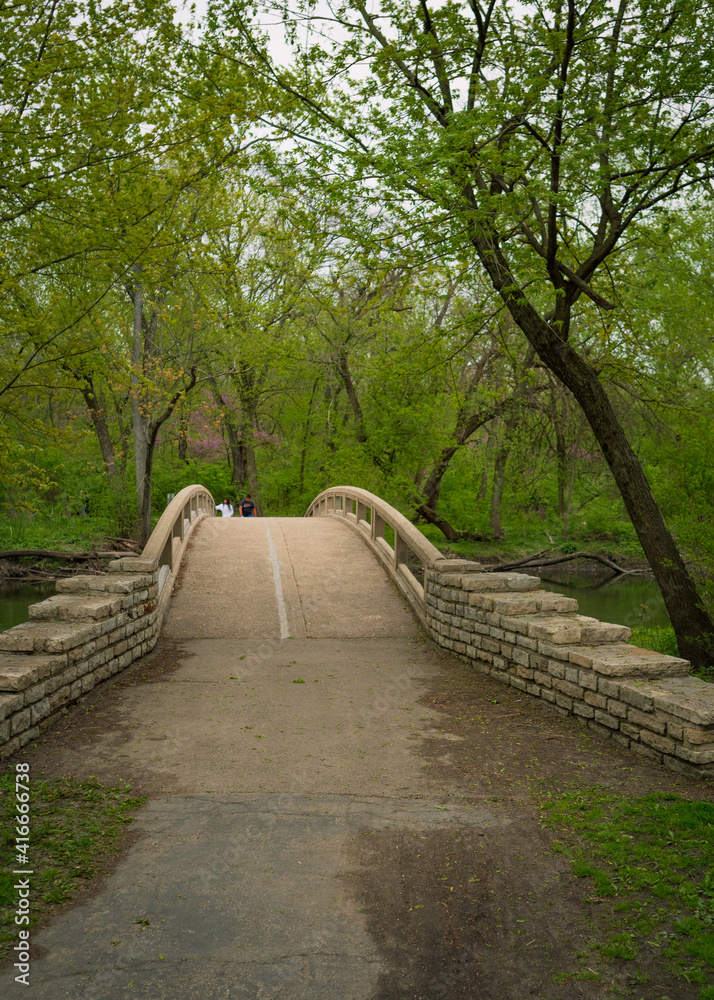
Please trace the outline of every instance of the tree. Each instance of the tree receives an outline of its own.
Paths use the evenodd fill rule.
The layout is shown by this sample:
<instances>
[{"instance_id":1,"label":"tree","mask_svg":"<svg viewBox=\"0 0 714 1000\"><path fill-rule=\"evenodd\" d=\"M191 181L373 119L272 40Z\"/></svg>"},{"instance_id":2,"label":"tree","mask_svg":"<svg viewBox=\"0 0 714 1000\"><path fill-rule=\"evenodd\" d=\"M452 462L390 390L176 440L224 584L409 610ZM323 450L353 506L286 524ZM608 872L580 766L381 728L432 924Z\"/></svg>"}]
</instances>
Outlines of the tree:
<instances>
[{"instance_id":1,"label":"tree","mask_svg":"<svg viewBox=\"0 0 714 1000\"><path fill-rule=\"evenodd\" d=\"M279 393L288 393L293 380L291 369L296 345L291 333L301 308L306 275L312 271L319 251L308 238L298 242L301 234L291 224L287 205L279 198L251 192L251 178L246 174L244 188L229 180L214 203L206 231L207 244L199 293L213 327L210 387L228 437L234 486L240 491L247 484L259 515L263 514L255 442L265 435L260 422L265 402Z\"/></svg>"},{"instance_id":2,"label":"tree","mask_svg":"<svg viewBox=\"0 0 714 1000\"><path fill-rule=\"evenodd\" d=\"M317 182L349 175L370 203L386 202L401 221L412 251L418 232L426 252L470 249L532 348L579 403L603 452L665 599L681 653L699 665L710 660L714 630L606 390L608 358L594 366L578 339L580 315L597 312L604 328L616 294L609 269L627 238L637 240L637 226L660 207L714 178L714 79L709 69L714 59L714 10L691 0L552 0L511 6L506 0L470 0L469 7L386 1L376 8L357 0L342 5L335 11L333 45L324 31L305 44L315 20L308 0L299 20L284 12L292 30L300 26L300 51L292 71L274 66L260 38L251 35L248 12L238 3L212 5L214 24L252 44L251 62L283 95L282 113L273 119L294 141L302 137L301 155L311 160ZM215 45L239 65L246 58L216 38ZM355 64L367 67L362 75L351 72Z\"/></svg>"},{"instance_id":3,"label":"tree","mask_svg":"<svg viewBox=\"0 0 714 1000\"><path fill-rule=\"evenodd\" d=\"M159 422L145 413L148 357L154 355L156 324L167 290L145 288L146 274L155 279L157 257L177 254L172 219L210 178L242 154L241 126L257 88L239 87L225 99L221 94L220 73L212 73L202 51L190 44L175 20L175 5L169 0L133 5L120 0L47 0L41 3L2 4L3 29L0 48L0 236L4 263L0 277L0 414L0 437L7 432L7 420L21 416L24 397L37 383L47 385L71 371L76 374L97 433L107 474L115 478L109 435L93 372L102 366L86 363L87 355L98 350L102 339L90 337L92 315L105 309L118 288L128 289L136 322L133 359L135 378L133 426L137 446L138 488L143 538L150 529L150 452L160 424L170 415L174 402ZM8 451L0 440L0 465Z\"/></svg>"}]
</instances>

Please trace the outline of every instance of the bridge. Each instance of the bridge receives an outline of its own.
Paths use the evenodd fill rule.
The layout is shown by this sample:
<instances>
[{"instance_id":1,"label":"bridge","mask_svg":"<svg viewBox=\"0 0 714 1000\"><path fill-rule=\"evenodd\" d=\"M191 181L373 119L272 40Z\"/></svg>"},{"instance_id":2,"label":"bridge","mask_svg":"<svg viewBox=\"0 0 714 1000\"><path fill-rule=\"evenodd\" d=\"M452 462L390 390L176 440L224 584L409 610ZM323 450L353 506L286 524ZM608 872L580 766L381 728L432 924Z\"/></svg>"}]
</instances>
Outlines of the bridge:
<instances>
[{"instance_id":1,"label":"bridge","mask_svg":"<svg viewBox=\"0 0 714 1000\"><path fill-rule=\"evenodd\" d=\"M117 559L108 575L63 579L55 596L32 607L30 621L0 635L0 712L5 755L11 763L19 753L42 773L93 775L106 782L129 778L149 799L138 818L136 843L95 895L35 936L42 955L33 964L33 996L40 998L186 997L388 1000L404 997L520 997L539 987L572 933L587 935L587 919L567 892L542 902L545 869L526 776L543 761L575 781L585 765L605 781L618 771L660 788L667 766L671 782L707 774L714 763L714 703L710 686L688 675L687 662L630 647L628 630L580 616L574 601L540 590L539 579L515 573L485 573L477 563L445 559L403 516L377 497L353 487L335 487L317 496L304 518L216 519L212 495L198 485L180 493L164 512L141 557ZM71 705L90 701L97 721L86 731ZM525 925L533 951L511 949ZM517 859L533 857L528 875ZM564 764L553 750L568 746Z\"/></svg>"}]
</instances>

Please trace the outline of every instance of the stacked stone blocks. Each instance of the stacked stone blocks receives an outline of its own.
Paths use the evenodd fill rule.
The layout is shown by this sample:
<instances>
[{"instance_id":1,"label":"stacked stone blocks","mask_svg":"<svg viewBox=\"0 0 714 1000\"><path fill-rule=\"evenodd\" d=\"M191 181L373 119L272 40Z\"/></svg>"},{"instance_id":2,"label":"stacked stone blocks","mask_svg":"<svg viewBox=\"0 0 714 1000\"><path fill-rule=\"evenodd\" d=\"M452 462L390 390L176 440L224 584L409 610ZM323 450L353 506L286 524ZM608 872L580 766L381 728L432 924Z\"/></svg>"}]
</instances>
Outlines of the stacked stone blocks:
<instances>
[{"instance_id":1,"label":"stacked stone blocks","mask_svg":"<svg viewBox=\"0 0 714 1000\"><path fill-rule=\"evenodd\" d=\"M0 634L0 758L4 759L38 736L66 711L66 707L152 649L157 640L165 603L159 601L159 573L154 563L128 558L110 563L112 571L105 576L78 576L58 581L56 595L29 608L30 620Z\"/></svg>"},{"instance_id":2,"label":"stacked stone blocks","mask_svg":"<svg viewBox=\"0 0 714 1000\"><path fill-rule=\"evenodd\" d=\"M477 563L440 559L426 572L426 607L428 628L434 640L496 679L551 704L561 714L576 717L592 729L643 756L680 773L705 777L714 773L714 686L690 675L688 661L629 646L630 629L579 615L577 601L540 589L540 579L517 573L483 573Z\"/></svg>"}]
</instances>

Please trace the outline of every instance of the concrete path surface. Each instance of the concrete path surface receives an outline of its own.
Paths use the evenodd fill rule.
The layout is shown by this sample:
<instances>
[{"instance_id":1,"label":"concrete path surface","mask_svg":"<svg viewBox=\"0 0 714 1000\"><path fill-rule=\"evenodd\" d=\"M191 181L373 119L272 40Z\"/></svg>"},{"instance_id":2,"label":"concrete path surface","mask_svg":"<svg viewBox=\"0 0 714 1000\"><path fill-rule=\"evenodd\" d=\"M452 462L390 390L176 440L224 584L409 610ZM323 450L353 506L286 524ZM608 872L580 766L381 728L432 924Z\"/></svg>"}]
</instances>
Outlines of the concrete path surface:
<instances>
[{"instance_id":1,"label":"concrete path surface","mask_svg":"<svg viewBox=\"0 0 714 1000\"><path fill-rule=\"evenodd\" d=\"M438 652L360 537L335 519L206 519L196 528L160 643L145 665L140 662L48 734L27 756L34 774L92 776L109 783L128 778L149 801L138 813L133 843L97 891L34 934L29 995L34 1000L505 1000L603 997L602 984L555 980L592 936L592 907L539 823L528 779L563 787L584 775L638 790L659 787L660 773L547 711ZM21 996L21 987L0 977L0 996Z\"/></svg>"},{"instance_id":2,"label":"concrete path surface","mask_svg":"<svg viewBox=\"0 0 714 1000\"><path fill-rule=\"evenodd\" d=\"M160 683L129 689L121 705L119 725L100 736L92 750L92 773L101 779L117 772L139 775L151 799L138 817L138 841L95 899L62 915L35 938L43 957L33 963L31 996L40 1000L119 998L284 998L288 1000L366 1000L373 995L383 964L349 884L358 864L353 842L368 830L407 829L415 833L497 823L489 809L435 805L415 743L439 718L417 702L439 658L419 630L412 613L362 541L348 528L328 519L207 519L197 529L160 643L180 660L179 668ZM58 754L57 771L77 772L76 750Z\"/></svg>"}]
</instances>

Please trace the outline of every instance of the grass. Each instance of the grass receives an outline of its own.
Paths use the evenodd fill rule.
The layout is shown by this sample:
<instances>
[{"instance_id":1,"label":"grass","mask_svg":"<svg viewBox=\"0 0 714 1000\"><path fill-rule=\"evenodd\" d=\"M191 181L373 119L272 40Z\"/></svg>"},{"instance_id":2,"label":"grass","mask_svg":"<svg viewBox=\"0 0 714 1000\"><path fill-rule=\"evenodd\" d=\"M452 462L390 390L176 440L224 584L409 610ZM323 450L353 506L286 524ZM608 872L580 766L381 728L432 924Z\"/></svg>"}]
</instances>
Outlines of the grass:
<instances>
[{"instance_id":1,"label":"grass","mask_svg":"<svg viewBox=\"0 0 714 1000\"><path fill-rule=\"evenodd\" d=\"M655 794L637 798L620 798L603 787L582 788L542 802L542 823L558 832L555 850L568 856L574 876L591 881L595 902L611 904L604 909L603 940L593 940L591 953L582 957L583 969L593 965L597 958L606 963L635 962L659 952L677 975L691 983L701 984L700 1000L714 1000L714 805L669 794Z\"/></svg>"},{"instance_id":2,"label":"grass","mask_svg":"<svg viewBox=\"0 0 714 1000\"><path fill-rule=\"evenodd\" d=\"M115 854L122 836L133 819L132 813L145 799L133 797L129 785L106 786L95 780L78 781L70 777L47 781L32 781L30 785L30 850L27 863L34 873L31 880L31 926L41 923L55 908L73 897L104 869L109 858ZM7 958L17 938L17 927L14 922L17 899L12 871L17 867L15 851L15 773L11 772L0 778L0 959Z\"/></svg>"},{"instance_id":3,"label":"grass","mask_svg":"<svg viewBox=\"0 0 714 1000\"><path fill-rule=\"evenodd\" d=\"M642 626L637 626L632 629L631 643L639 647L675 657L679 656L677 644L673 628L669 626L650 627Z\"/></svg>"},{"instance_id":4,"label":"grass","mask_svg":"<svg viewBox=\"0 0 714 1000\"><path fill-rule=\"evenodd\" d=\"M75 517L24 514L9 518L0 519L0 550L35 549L42 548L60 551L89 551L106 536L116 534L109 519L101 517Z\"/></svg>"}]
</instances>

